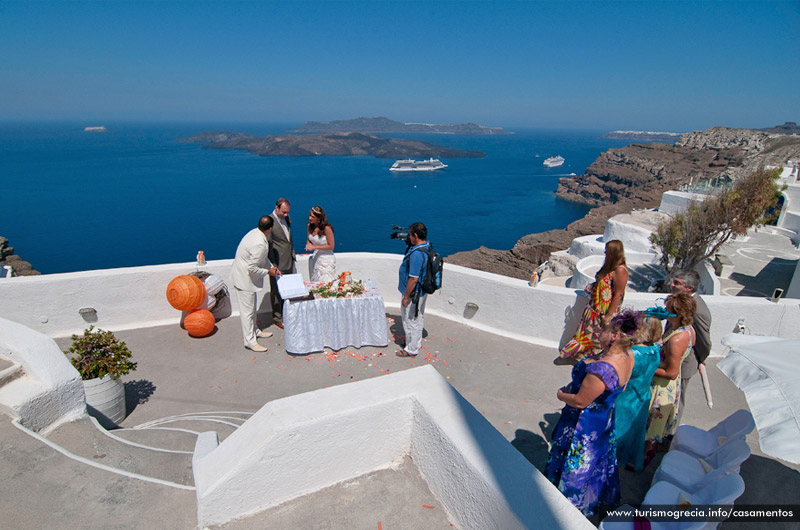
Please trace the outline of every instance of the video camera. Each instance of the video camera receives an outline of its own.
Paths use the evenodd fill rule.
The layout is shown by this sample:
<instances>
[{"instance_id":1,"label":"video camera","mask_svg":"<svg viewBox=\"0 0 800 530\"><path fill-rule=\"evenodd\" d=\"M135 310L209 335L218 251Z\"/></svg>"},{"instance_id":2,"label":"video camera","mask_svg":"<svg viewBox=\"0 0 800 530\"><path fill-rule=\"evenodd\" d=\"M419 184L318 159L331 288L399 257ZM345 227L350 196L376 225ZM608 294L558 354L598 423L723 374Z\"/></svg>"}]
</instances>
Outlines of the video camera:
<instances>
[{"instance_id":1,"label":"video camera","mask_svg":"<svg viewBox=\"0 0 800 530\"><path fill-rule=\"evenodd\" d=\"M407 227L401 227L396 225L392 225L392 230L393 230L390 234L390 239L398 239L404 241L409 248L411 244L409 237L409 231Z\"/></svg>"}]
</instances>

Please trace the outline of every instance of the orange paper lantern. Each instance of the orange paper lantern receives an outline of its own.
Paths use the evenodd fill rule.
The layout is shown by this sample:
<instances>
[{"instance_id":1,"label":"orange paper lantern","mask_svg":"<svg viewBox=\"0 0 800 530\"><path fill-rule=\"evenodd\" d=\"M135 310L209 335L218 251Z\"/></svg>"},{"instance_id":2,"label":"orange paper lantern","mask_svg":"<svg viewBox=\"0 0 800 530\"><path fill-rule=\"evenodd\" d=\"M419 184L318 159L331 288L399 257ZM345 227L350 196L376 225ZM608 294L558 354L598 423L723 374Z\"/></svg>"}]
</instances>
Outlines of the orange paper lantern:
<instances>
[{"instance_id":1,"label":"orange paper lantern","mask_svg":"<svg viewBox=\"0 0 800 530\"><path fill-rule=\"evenodd\" d=\"M191 311L191 313L184 319L184 327L192 337L203 337L208 335L214 330L215 324L215 319L213 315L210 311L202 309Z\"/></svg>"},{"instance_id":2,"label":"orange paper lantern","mask_svg":"<svg viewBox=\"0 0 800 530\"><path fill-rule=\"evenodd\" d=\"M166 293L167 299L171 306L182 311L190 311L198 307L206 298L206 293L203 281L193 275L182 275L173 279L168 285Z\"/></svg>"}]
</instances>

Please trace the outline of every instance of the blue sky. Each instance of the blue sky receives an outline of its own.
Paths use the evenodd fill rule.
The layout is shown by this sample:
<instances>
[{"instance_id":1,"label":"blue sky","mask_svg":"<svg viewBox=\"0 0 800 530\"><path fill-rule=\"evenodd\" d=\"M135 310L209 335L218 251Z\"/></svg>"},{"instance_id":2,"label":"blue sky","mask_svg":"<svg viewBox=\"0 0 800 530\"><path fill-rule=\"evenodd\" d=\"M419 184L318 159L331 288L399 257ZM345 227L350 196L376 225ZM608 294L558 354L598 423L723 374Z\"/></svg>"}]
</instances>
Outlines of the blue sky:
<instances>
[{"instance_id":1,"label":"blue sky","mask_svg":"<svg viewBox=\"0 0 800 530\"><path fill-rule=\"evenodd\" d=\"M384 116L400 121L445 123L474 122L489 126L686 131L720 126L761 128L800 119L800 4L797 0L749 2L453 1L202 2L148 1L49 2L4 0L0 4L0 120L79 120L94 124L114 120L292 122Z\"/></svg>"}]
</instances>

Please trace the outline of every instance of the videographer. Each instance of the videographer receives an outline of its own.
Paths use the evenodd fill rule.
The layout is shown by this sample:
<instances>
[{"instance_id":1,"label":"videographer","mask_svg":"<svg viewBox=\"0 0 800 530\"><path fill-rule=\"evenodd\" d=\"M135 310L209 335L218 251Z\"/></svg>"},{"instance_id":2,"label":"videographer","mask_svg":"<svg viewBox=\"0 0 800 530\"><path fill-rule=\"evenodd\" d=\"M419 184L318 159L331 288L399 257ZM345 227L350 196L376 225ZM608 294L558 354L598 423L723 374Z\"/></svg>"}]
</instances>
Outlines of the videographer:
<instances>
[{"instance_id":1,"label":"videographer","mask_svg":"<svg viewBox=\"0 0 800 530\"><path fill-rule=\"evenodd\" d=\"M424 323L423 316L427 295L423 292L419 283L420 279L425 273L428 257L427 229L423 223L415 222L408 229L408 241L409 247L399 269L399 291L403 295L401 303L401 318L405 336L405 347L395 353L400 357L415 357L421 348Z\"/></svg>"}]
</instances>

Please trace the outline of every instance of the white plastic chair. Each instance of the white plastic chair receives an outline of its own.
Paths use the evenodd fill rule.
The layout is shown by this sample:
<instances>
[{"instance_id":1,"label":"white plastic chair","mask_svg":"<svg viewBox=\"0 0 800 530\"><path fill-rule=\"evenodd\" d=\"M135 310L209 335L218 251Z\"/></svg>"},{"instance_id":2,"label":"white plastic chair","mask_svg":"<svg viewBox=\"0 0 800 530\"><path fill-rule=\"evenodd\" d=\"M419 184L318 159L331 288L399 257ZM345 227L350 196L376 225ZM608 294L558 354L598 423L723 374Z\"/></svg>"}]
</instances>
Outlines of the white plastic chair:
<instances>
[{"instance_id":1,"label":"white plastic chair","mask_svg":"<svg viewBox=\"0 0 800 530\"><path fill-rule=\"evenodd\" d=\"M689 425L684 424L679 426L671 444L670 450L678 450L697 457L706 458L727 445L743 438L755 428L755 423L753 417L749 411L742 409L732 414L708 431Z\"/></svg>"},{"instance_id":2,"label":"white plastic chair","mask_svg":"<svg viewBox=\"0 0 800 530\"><path fill-rule=\"evenodd\" d=\"M676 450L669 451L664 457L653 478L653 483L664 481L669 482L688 492L695 492L718 480L727 474L739 472L741 463L749 458L751 451L745 440L740 438L733 442L726 444L717 451L704 459Z\"/></svg>"},{"instance_id":3,"label":"white plastic chair","mask_svg":"<svg viewBox=\"0 0 800 530\"><path fill-rule=\"evenodd\" d=\"M658 482L651 487L644 499L642 505L680 505L687 500L691 505L711 505L730 506L745 492L745 485L743 479L737 474L728 474L713 483L694 493L689 493L666 481ZM716 529L721 522L701 521L696 522L650 523L653 530L660 529L683 530Z\"/></svg>"}]
</instances>

